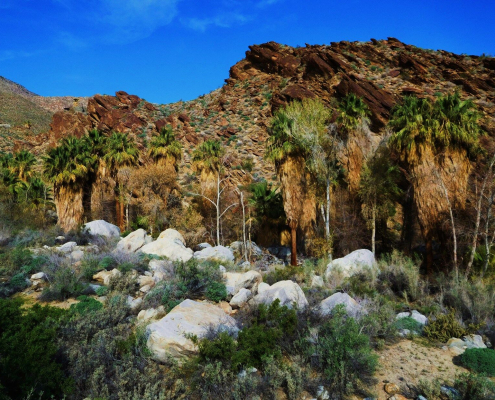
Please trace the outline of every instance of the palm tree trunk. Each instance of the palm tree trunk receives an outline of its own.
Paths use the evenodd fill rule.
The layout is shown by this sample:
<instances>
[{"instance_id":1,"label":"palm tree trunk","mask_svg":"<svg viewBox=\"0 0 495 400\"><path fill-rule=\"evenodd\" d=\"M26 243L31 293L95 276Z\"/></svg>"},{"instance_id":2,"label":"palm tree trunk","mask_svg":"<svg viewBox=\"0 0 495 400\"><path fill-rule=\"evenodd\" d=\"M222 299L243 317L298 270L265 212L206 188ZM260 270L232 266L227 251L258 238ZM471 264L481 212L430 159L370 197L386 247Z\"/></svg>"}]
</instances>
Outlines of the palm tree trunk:
<instances>
[{"instance_id":1,"label":"palm tree trunk","mask_svg":"<svg viewBox=\"0 0 495 400\"><path fill-rule=\"evenodd\" d=\"M293 266L297 266L297 239L296 235L297 229L294 225L291 228L291 265Z\"/></svg>"},{"instance_id":2,"label":"palm tree trunk","mask_svg":"<svg viewBox=\"0 0 495 400\"><path fill-rule=\"evenodd\" d=\"M372 215L372 252L376 257L375 246L376 228L376 206L373 206Z\"/></svg>"},{"instance_id":3,"label":"palm tree trunk","mask_svg":"<svg viewBox=\"0 0 495 400\"><path fill-rule=\"evenodd\" d=\"M83 221L84 212L83 203L83 192L82 188L74 189L70 187L60 186L55 188L55 194L54 198L58 219L58 224L65 233L79 228Z\"/></svg>"}]
</instances>

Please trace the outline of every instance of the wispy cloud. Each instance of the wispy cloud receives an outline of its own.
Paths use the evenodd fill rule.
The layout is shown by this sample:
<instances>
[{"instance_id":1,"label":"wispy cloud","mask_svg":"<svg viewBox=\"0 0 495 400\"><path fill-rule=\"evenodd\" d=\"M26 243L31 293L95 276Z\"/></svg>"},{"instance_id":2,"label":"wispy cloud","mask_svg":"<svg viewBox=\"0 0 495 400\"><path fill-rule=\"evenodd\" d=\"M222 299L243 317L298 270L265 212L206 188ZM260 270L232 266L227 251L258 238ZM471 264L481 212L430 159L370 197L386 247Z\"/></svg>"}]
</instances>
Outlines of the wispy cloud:
<instances>
[{"instance_id":1,"label":"wispy cloud","mask_svg":"<svg viewBox=\"0 0 495 400\"><path fill-rule=\"evenodd\" d=\"M40 50L34 51L28 51L6 50L2 50L4 51L0 51L0 61L6 61L21 58L26 58L36 56L45 52Z\"/></svg>"},{"instance_id":2,"label":"wispy cloud","mask_svg":"<svg viewBox=\"0 0 495 400\"><path fill-rule=\"evenodd\" d=\"M205 18L191 18L181 19L181 22L186 26L192 29L204 32L208 27L213 26L224 28L228 28L236 25L245 24L251 17L237 13L222 13L213 17Z\"/></svg>"},{"instance_id":3,"label":"wispy cloud","mask_svg":"<svg viewBox=\"0 0 495 400\"><path fill-rule=\"evenodd\" d=\"M88 45L87 41L81 38L80 38L69 32L61 32L58 38L58 42L65 46L67 48L74 51L81 50L88 47Z\"/></svg>"}]
</instances>

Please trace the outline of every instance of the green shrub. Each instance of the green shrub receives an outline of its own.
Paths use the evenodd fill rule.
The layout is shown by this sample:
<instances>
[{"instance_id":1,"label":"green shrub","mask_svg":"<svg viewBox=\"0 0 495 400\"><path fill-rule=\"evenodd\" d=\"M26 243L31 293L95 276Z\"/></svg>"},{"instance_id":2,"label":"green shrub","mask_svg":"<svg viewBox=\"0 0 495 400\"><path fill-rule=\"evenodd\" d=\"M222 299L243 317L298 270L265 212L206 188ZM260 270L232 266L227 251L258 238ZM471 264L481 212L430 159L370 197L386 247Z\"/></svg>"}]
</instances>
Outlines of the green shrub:
<instances>
[{"instance_id":1,"label":"green shrub","mask_svg":"<svg viewBox=\"0 0 495 400\"><path fill-rule=\"evenodd\" d=\"M456 377L454 387L461 392L462 396L461 400L491 400L495 398L495 384L489 379L485 377L472 374L461 374L460 376Z\"/></svg>"},{"instance_id":2,"label":"green shrub","mask_svg":"<svg viewBox=\"0 0 495 400\"><path fill-rule=\"evenodd\" d=\"M495 350L487 348L473 348L471 349L467 349L464 353L459 356L459 360L461 364L468 369L474 372L485 374L489 376L495 376Z\"/></svg>"},{"instance_id":3,"label":"green shrub","mask_svg":"<svg viewBox=\"0 0 495 400\"><path fill-rule=\"evenodd\" d=\"M289 266L280 266L276 267L271 271L267 273L264 277L264 281L270 285L272 285L277 282L286 280L290 280L297 281L298 278L302 278L304 274L303 268L299 266L293 266L287 265Z\"/></svg>"},{"instance_id":4,"label":"green shrub","mask_svg":"<svg viewBox=\"0 0 495 400\"><path fill-rule=\"evenodd\" d=\"M102 303L92 298L83 295L78 297L77 299L79 302L71 305L70 310L73 312L80 314L85 314L99 310L103 308Z\"/></svg>"},{"instance_id":5,"label":"green shrub","mask_svg":"<svg viewBox=\"0 0 495 400\"><path fill-rule=\"evenodd\" d=\"M115 259L111 256L105 256L100 260L98 265L99 269L105 269L107 270L115 268L117 265L117 263Z\"/></svg>"},{"instance_id":6,"label":"green shrub","mask_svg":"<svg viewBox=\"0 0 495 400\"><path fill-rule=\"evenodd\" d=\"M263 369L264 373L263 378L268 390L265 391L274 399L278 398L278 389L283 388L289 400L297 400L303 389L306 381L308 379L308 375L301 366L302 360L294 360L290 363L283 362L278 364L272 357L266 357L264 360Z\"/></svg>"},{"instance_id":7,"label":"green shrub","mask_svg":"<svg viewBox=\"0 0 495 400\"><path fill-rule=\"evenodd\" d=\"M445 314L437 316L436 320L428 322L430 323L424 327L424 334L427 338L445 343L452 337L460 338L467 335L475 333L481 328L482 324L476 325L471 324L465 329L456 318L454 309L449 314Z\"/></svg>"},{"instance_id":8,"label":"green shrub","mask_svg":"<svg viewBox=\"0 0 495 400\"><path fill-rule=\"evenodd\" d=\"M206 298L212 301L218 302L226 298L228 293L225 284L221 282L212 282L210 283L209 283L206 290L205 295Z\"/></svg>"},{"instance_id":9,"label":"green shrub","mask_svg":"<svg viewBox=\"0 0 495 400\"><path fill-rule=\"evenodd\" d=\"M18 273L11 278L9 282L10 286L16 290L21 290L27 287L26 277L24 273Z\"/></svg>"},{"instance_id":10,"label":"green shrub","mask_svg":"<svg viewBox=\"0 0 495 400\"><path fill-rule=\"evenodd\" d=\"M377 365L377 356L372 353L368 337L360 332L360 327L354 318L348 317L343 306L338 306L333 310L331 319L322 324L319 328L317 341L308 341L308 355L322 373L332 391L342 397L366 385L373 383L373 375Z\"/></svg>"},{"instance_id":11,"label":"green shrub","mask_svg":"<svg viewBox=\"0 0 495 400\"><path fill-rule=\"evenodd\" d=\"M93 276L100 270L103 268L99 266L99 258L94 255L90 254L86 254L81 261L80 270L82 277L88 281L91 281Z\"/></svg>"},{"instance_id":12,"label":"green shrub","mask_svg":"<svg viewBox=\"0 0 495 400\"><path fill-rule=\"evenodd\" d=\"M44 289L40 297L41 301L52 301L56 300L60 301L65 300L71 297L75 297L80 295L87 289L88 285L83 283L80 276L76 273L76 271L66 264L61 264L63 265L55 266L49 271L43 271L47 274L50 286Z\"/></svg>"},{"instance_id":13,"label":"green shrub","mask_svg":"<svg viewBox=\"0 0 495 400\"><path fill-rule=\"evenodd\" d=\"M422 331L423 327L423 325L411 317L406 317L404 318L400 318L400 319L396 321L395 325L398 330L406 329L410 331L418 332L418 333Z\"/></svg>"},{"instance_id":14,"label":"green shrub","mask_svg":"<svg viewBox=\"0 0 495 400\"><path fill-rule=\"evenodd\" d=\"M54 397L62 398L63 393L68 394L71 390L71 380L64 375L62 365L58 363L56 358L57 348L57 336L58 322L64 313L63 310L50 307L43 307L36 305L27 310L23 310L21 300L0 300L0 384L3 388L4 393L11 398L26 398L31 391L42 399Z\"/></svg>"},{"instance_id":15,"label":"green shrub","mask_svg":"<svg viewBox=\"0 0 495 400\"><path fill-rule=\"evenodd\" d=\"M116 276L111 278L108 286L109 291L125 295L130 295L134 296L139 289L139 285L135 275L130 272L128 272L120 276Z\"/></svg>"},{"instance_id":16,"label":"green shrub","mask_svg":"<svg viewBox=\"0 0 495 400\"><path fill-rule=\"evenodd\" d=\"M97 296L106 296L108 293L108 288L105 286L101 286L97 288L95 292Z\"/></svg>"}]
</instances>

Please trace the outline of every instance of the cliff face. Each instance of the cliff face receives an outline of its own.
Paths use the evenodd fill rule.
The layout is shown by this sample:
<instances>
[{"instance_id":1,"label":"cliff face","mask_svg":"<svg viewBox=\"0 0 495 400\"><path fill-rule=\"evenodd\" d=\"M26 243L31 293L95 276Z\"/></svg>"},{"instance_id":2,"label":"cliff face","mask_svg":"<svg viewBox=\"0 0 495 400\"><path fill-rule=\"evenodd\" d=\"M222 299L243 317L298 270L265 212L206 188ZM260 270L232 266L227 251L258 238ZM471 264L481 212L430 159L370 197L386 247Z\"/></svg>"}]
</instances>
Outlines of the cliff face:
<instances>
[{"instance_id":1,"label":"cliff face","mask_svg":"<svg viewBox=\"0 0 495 400\"><path fill-rule=\"evenodd\" d=\"M49 131L29 145L37 152L43 152L49 146L54 146L60 138L69 135L81 136L90 129L97 128L105 132L116 130L134 135L142 146L163 126L171 124L186 149L183 168L189 169L189 151L200 142L209 138L219 138L232 149L235 166L250 158L254 164L254 173L270 179L274 172L272 166L263 161L264 150L269 120L275 110L291 100L317 96L332 108L337 100L352 91L362 97L372 111L371 130L375 134L359 143L349 143L349 150L343 156L343 163L348 165L351 184L359 178L360 159L382 136L392 108L403 96L409 94L431 98L458 90L464 98L472 99L484 115L482 127L491 134L495 134L495 58L458 55L444 51L432 51L405 44L394 38L385 40L366 42L345 42L333 43L329 46L309 45L303 48L293 48L272 42L251 46L244 59L231 67L229 77L223 87L192 101L163 105L152 104L124 92L117 92L115 96L95 96L89 99L87 104L55 113Z\"/></svg>"}]
</instances>

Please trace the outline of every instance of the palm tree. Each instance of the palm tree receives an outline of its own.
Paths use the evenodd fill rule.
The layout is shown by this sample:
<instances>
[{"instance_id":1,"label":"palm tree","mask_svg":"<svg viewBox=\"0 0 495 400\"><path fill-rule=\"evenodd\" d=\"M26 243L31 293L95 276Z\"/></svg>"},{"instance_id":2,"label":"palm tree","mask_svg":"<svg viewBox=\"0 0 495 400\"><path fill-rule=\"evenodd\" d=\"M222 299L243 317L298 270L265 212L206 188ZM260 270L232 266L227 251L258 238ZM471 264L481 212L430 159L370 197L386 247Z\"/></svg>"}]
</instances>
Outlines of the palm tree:
<instances>
[{"instance_id":1,"label":"palm tree","mask_svg":"<svg viewBox=\"0 0 495 400\"><path fill-rule=\"evenodd\" d=\"M176 139L171 126L167 124L167 127L160 130L158 136L153 137L150 143L150 147L148 153L151 158L159 165L167 165L173 166L176 171L178 171L178 165L182 157L182 144Z\"/></svg>"},{"instance_id":2,"label":"palm tree","mask_svg":"<svg viewBox=\"0 0 495 400\"><path fill-rule=\"evenodd\" d=\"M390 141L391 146L399 153L414 191L414 200L422 233L426 243L427 256L426 263L428 273L432 273L433 257L432 241L435 235L441 232L442 215L452 213L452 207L464 207L467 193L467 182L471 168L470 159L479 152L478 140L480 129L477 123L480 116L471 101L463 101L457 93L438 98L433 104L430 100L413 97L405 97L403 102L394 109L389 124L395 132ZM454 249L454 260L456 260L456 249ZM439 234L440 241L444 235Z\"/></svg>"},{"instance_id":3,"label":"palm tree","mask_svg":"<svg viewBox=\"0 0 495 400\"><path fill-rule=\"evenodd\" d=\"M49 150L43 160L43 171L46 178L53 184L54 190L54 199L58 217L58 225L66 232L76 229L83 221L84 210L83 205L83 190L85 181L87 180L89 171L91 171L94 165L95 159L91 154L87 145L84 140L73 137L63 138L58 147Z\"/></svg>"},{"instance_id":4,"label":"palm tree","mask_svg":"<svg viewBox=\"0 0 495 400\"><path fill-rule=\"evenodd\" d=\"M352 93L350 93L341 99L338 105L338 109L337 126L342 138L346 141L344 158L342 160L346 167L347 173L347 180L351 192L357 193L359 185L360 175L364 161L371 149L371 142L369 136L369 116L372 114L367 105L362 98Z\"/></svg>"},{"instance_id":5,"label":"palm tree","mask_svg":"<svg viewBox=\"0 0 495 400\"><path fill-rule=\"evenodd\" d=\"M316 219L316 209L313 180L309 166L308 159L323 130L322 127L328 116L322 104L318 100L306 99L301 102L292 102L284 108L278 110L273 116L269 133L266 157L275 163L277 174L281 182L283 201L287 222L291 230L291 265L297 265L297 229L302 228L307 230Z\"/></svg>"},{"instance_id":6,"label":"palm tree","mask_svg":"<svg viewBox=\"0 0 495 400\"><path fill-rule=\"evenodd\" d=\"M36 159L34 155L28 151L22 150L14 155L10 163L10 170L18 176L21 181L26 182L35 172L31 169L36 163Z\"/></svg>"},{"instance_id":7,"label":"palm tree","mask_svg":"<svg viewBox=\"0 0 495 400\"><path fill-rule=\"evenodd\" d=\"M118 172L120 168L133 166L137 164L139 159L139 151L134 141L126 134L118 132L113 132L107 139L105 149L106 153L103 158L103 159L108 165L111 175L117 184L116 187L116 202L117 224L122 232L124 229L124 208L123 187L118 178Z\"/></svg>"}]
</instances>

